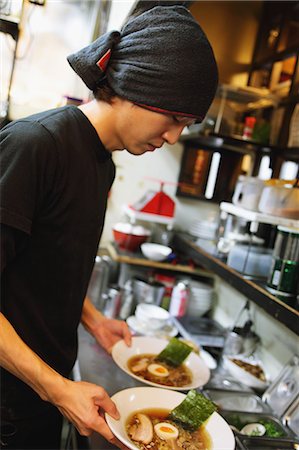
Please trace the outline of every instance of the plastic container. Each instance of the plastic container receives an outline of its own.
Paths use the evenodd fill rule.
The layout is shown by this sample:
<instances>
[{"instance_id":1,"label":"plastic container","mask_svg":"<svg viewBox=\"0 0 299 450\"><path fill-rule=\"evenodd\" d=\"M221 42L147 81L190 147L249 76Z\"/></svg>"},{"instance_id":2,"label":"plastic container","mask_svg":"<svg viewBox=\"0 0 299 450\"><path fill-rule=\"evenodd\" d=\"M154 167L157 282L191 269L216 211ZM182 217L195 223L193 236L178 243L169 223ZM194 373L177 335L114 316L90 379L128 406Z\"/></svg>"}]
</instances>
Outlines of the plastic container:
<instances>
[{"instance_id":1,"label":"plastic container","mask_svg":"<svg viewBox=\"0 0 299 450\"><path fill-rule=\"evenodd\" d=\"M261 195L263 191L264 185L264 181L258 178L241 175L238 178L238 179L232 199L232 203L237 206L250 210L257 211Z\"/></svg>"},{"instance_id":2,"label":"plastic container","mask_svg":"<svg viewBox=\"0 0 299 450\"><path fill-rule=\"evenodd\" d=\"M250 277L263 279L267 279L271 268L272 254L272 249L269 249L257 246L239 245L237 244L230 250L227 261L227 264L231 267L245 275Z\"/></svg>"},{"instance_id":3,"label":"plastic container","mask_svg":"<svg viewBox=\"0 0 299 450\"><path fill-rule=\"evenodd\" d=\"M298 220L299 218L299 188L294 186L296 180L276 180L275 179L266 181L258 206L258 210L263 213L270 214L276 216Z\"/></svg>"}]
</instances>

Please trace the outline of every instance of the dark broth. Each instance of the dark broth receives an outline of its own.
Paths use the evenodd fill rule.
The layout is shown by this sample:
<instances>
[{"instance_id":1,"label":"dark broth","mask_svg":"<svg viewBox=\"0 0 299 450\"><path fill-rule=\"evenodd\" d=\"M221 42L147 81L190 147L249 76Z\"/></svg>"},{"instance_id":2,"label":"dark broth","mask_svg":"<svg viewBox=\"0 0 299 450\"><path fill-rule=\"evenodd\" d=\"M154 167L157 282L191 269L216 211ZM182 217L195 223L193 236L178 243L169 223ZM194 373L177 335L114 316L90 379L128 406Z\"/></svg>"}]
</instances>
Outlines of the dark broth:
<instances>
[{"instance_id":1,"label":"dark broth","mask_svg":"<svg viewBox=\"0 0 299 450\"><path fill-rule=\"evenodd\" d=\"M143 355L132 356L128 361L128 366L129 370L137 376L149 381L159 384L167 386L177 387L181 387L189 385L192 381L192 375L190 370L183 364L175 368L163 362L163 363L155 360L157 355L151 354L141 354ZM166 377L160 377L149 372L146 368L141 370L135 371L131 368L135 366L144 358L148 359L146 366L152 363L160 364L164 367L169 371L169 375Z\"/></svg>"},{"instance_id":2,"label":"dark broth","mask_svg":"<svg viewBox=\"0 0 299 450\"><path fill-rule=\"evenodd\" d=\"M126 425L126 431L131 441L141 450L162 450L171 450L171 446L167 442L158 437L155 433L152 442L149 444L144 444L131 439L129 430L133 424L134 426L136 414L141 413L147 415L152 422L153 426L158 423L166 421L178 428L179 434L177 441L179 440L178 446L186 450L211 450L212 446L211 438L204 425L203 425L197 430L192 433L184 429L178 424L173 421L167 419L171 410L156 408L151 408L137 411L131 414L128 419Z\"/></svg>"}]
</instances>

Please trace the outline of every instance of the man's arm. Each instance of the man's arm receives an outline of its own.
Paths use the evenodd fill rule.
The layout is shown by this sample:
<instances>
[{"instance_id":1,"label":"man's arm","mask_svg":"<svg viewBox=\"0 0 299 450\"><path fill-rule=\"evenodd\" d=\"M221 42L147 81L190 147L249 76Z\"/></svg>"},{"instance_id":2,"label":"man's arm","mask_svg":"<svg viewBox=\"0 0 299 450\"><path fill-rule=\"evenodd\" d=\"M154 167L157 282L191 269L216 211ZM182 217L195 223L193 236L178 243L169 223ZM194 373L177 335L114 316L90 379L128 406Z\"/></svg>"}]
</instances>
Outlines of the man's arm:
<instances>
[{"instance_id":1,"label":"man's arm","mask_svg":"<svg viewBox=\"0 0 299 450\"><path fill-rule=\"evenodd\" d=\"M55 405L65 417L75 425L80 434L88 436L93 431L100 433L108 440L114 439L114 437L103 418L99 414L99 408L101 408L114 418L118 420L119 416L115 405L102 387L90 383L82 382L74 382L63 377L43 361L38 355L34 353L18 335L4 315L0 314L0 365L30 386L43 400L48 401Z\"/></svg>"},{"instance_id":2,"label":"man's arm","mask_svg":"<svg viewBox=\"0 0 299 450\"><path fill-rule=\"evenodd\" d=\"M124 321L106 318L100 311L95 308L90 299L87 296L84 301L81 319L83 325L89 333L93 335L100 345L110 354L112 348L115 343L124 338L125 343L129 346L131 345L131 333L127 325Z\"/></svg>"}]
</instances>

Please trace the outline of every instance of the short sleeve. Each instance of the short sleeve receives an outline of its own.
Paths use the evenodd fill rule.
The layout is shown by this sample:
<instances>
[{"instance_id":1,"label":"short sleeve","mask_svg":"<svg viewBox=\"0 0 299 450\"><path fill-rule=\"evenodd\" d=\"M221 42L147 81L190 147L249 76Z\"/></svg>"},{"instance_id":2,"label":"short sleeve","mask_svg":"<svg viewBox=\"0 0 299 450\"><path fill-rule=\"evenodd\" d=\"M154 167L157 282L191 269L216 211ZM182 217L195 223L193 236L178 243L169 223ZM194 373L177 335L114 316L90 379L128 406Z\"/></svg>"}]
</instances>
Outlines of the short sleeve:
<instances>
[{"instance_id":1,"label":"short sleeve","mask_svg":"<svg viewBox=\"0 0 299 450\"><path fill-rule=\"evenodd\" d=\"M54 181L57 164L57 151L54 139L48 131L39 122L35 122L23 120L11 123L2 130L0 136L0 165L1 169L0 186L1 197L0 198L0 215L1 223L18 229L30 235L34 217L51 189Z\"/></svg>"}]
</instances>

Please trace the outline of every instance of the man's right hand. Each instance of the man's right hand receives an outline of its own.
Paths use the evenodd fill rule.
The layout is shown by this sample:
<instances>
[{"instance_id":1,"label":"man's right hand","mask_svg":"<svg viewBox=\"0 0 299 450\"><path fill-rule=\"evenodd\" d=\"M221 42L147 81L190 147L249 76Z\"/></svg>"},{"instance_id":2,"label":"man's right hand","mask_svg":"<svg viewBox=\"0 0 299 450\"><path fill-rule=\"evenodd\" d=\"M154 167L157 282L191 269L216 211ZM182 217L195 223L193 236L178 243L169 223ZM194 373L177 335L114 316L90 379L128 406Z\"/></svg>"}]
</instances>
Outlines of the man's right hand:
<instances>
[{"instance_id":1,"label":"man's right hand","mask_svg":"<svg viewBox=\"0 0 299 450\"><path fill-rule=\"evenodd\" d=\"M83 381L77 382L64 379L65 389L57 391L57 398L52 402L68 420L73 423L80 434L84 436L89 436L92 432L96 432L100 434L110 442L115 438L101 413L105 412L115 419L119 419L119 414L115 404L110 398L105 390L100 386Z\"/></svg>"}]
</instances>

